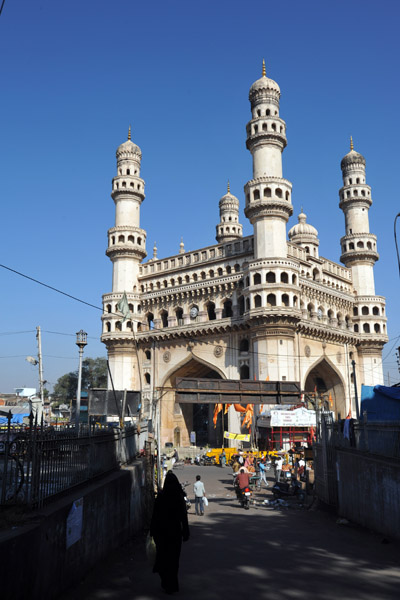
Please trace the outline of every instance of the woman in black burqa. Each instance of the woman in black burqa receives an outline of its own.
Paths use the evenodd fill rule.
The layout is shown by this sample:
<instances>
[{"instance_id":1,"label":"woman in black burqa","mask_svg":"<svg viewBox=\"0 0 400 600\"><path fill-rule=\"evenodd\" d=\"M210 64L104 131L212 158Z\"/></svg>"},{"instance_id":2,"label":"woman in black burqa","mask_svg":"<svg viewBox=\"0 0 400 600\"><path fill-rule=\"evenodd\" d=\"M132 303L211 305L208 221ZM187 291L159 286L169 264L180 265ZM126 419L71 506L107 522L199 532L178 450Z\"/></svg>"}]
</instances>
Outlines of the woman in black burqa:
<instances>
[{"instance_id":1,"label":"woman in black burqa","mask_svg":"<svg viewBox=\"0 0 400 600\"><path fill-rule=\"evenodd\" d=\"M150 534L154 539L157 551L153 572L160 574L162 588L168 593L179 591L178 576L179 560L182 542L189 540L189 532L187 512L182 488L176 476L170 470L166 475L163 488L156 498L150 528Z\"/></svg>"}]
</instances>

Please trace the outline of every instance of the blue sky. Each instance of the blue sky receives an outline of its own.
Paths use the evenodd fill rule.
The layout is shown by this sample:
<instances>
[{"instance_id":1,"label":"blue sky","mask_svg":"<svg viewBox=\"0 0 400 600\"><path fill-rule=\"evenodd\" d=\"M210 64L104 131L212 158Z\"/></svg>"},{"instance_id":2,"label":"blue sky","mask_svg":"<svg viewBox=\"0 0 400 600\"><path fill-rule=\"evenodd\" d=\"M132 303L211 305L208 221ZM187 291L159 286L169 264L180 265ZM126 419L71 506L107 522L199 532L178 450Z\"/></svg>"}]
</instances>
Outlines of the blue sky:
<instances>
[{"instance_id":1,"label":"blue sky","mask_svg":"<svg viewBox=\"0 0 400 600\"><path fill-rule=\"evenodd\" d=\"M341 237L344 233L344 216L338 205L338 191L342 184L339 160L349 151L349 136L367 161L367 183L372 186L373 204L369 214L371 232L377 234L380 259L375 268L376 293L387 297L389 342L384 350L384 371L392 383L399 379L394 350L400 344L399 283L392 224L400 208L398 191L399 153L399 4L397 0L297 1L171 1L95 0L61 2L53 0L6 0L0 19L0 134L1 263L100 307L102 294L111 291L111 264L105 255L108 228L114 225L114 204L110 195L117 146L125 140L131 122L134 140L143 151L142 175L146 183L146 198L141 210L141 225L147 232L147 250L150 257L156 240L159 257L176 254L182 235L187 251L215 243L215 227L219 220L218 203L230 178L232 192L239 198L245 236L253 232L243 213L243 186L251 177L251 156L245 147L245 126L250 117L248 89L261 74L261 60L266 57L267 74L281 86L281 116L287 123L288 146L283 155L284 176L293 183L294 214L287 227L296 223L301 206L319 232L321 255L339 262ZM105 356L105 349L99 340L101 311L82 305L0 268L2 295L0 337L0 392L11 392L16 386L37 386L37 369L26 362L24 356L36 353L35 326L41 327L45 378L53 385L59 376L77 368L78 354L74 333L83 328L89 335L85 356Z\"/></svg>"}]
</instances>

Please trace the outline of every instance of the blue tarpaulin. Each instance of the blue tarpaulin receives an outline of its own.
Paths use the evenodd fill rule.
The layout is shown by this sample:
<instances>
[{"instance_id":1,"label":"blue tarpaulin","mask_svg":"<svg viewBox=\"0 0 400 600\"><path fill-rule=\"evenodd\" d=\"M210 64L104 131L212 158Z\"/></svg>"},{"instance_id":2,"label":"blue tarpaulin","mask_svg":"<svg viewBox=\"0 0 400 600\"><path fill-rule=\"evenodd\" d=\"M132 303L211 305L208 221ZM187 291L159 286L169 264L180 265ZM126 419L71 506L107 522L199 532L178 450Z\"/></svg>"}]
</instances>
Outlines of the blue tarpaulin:
<instances>
[{"instance_id":1,"label":"blue tarpaulin","mask_svg":"<svg viewBox=\"0 0 400 600\"><path fill-rule=\"evenodd\" d=\"M368 386L362 385L361 400L361 418L366 411L368 421L372 422L393 421L400 421L400 387L388 387L380 385L374 386Z\"/></svg>"},{"instance_id":2,"label":"blue tarpaulin","mask_svg":"<svg viewBox=\"0 0 400 600\"><path fill-rule=\"evenodd\" d=\"M24 414L22 413L20 414L14 414L12 415L11 424L22 424L23 422L23 418L25 417L29 417L29 413ZM0 416L0 425L7 425L8 423L8 418L5 416Z\"/></svg>"}]
</instances>

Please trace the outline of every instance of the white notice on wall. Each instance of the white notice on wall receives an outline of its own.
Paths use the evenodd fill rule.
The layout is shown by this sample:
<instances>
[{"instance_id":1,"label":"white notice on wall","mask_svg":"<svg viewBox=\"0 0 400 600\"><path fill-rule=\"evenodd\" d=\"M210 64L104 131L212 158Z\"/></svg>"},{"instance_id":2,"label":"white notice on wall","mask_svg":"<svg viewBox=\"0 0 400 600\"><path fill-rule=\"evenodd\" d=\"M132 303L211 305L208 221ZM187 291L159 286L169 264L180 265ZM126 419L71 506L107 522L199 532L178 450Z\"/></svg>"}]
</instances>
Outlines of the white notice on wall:
<instances>
[{"instance_id":1,"label":"white notice on wall","mask_svg":"<svg viewBox=\"0 0 400 600\"><path fill-rule=\"evenodd\" d=\"M67 518L66 529L66 547L68 548L78 541L81 537L82 533L83 515L83 497L73 502Z\"/></svg>"}]
</instances>

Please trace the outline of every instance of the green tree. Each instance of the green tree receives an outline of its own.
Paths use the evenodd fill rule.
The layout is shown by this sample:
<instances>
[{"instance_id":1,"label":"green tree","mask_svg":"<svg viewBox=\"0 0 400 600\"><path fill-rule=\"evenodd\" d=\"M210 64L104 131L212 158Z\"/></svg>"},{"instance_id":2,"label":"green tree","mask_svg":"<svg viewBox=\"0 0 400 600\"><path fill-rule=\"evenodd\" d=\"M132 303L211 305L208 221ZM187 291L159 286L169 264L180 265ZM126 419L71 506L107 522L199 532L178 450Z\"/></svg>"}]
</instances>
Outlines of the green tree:
<instances>
[{"instance_id":1,"label":"green tree","mask_svg":"<svg viewBox=\"0 0 400 600\"><path fill-rule=\"evenodd\" d=\"M103 357L93 358L87 358L82 361L82 373L81 390L91 388L107 387L107 359ZM66 374L60 377L54 387L53 397L56 401L68 403L70 399L75 398L76 396L78 381L78 370Z\"/></svg>"}]
</instances>

